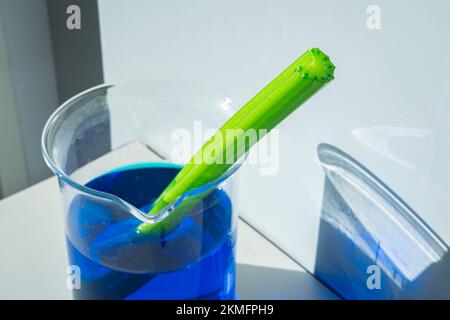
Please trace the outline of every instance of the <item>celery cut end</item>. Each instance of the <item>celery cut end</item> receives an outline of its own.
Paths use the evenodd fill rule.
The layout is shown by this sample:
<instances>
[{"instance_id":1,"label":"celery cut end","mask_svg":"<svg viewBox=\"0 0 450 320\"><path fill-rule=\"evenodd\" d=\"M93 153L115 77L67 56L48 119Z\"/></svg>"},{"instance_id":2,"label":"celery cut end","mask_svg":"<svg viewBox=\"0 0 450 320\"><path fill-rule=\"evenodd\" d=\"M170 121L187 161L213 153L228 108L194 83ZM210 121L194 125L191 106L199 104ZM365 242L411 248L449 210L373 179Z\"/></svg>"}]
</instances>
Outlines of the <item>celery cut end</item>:
<instances>
[{"instance_id":1,"label":"celery cut end","mask_svg":"<svg viewBox=\"0 0 450 320\"><path fill-rule=\"evenodd\" d=\"M334 79L334 73L335 67L327 55L317 48L312 48L305 53L299 60L299 65L295 71L301 74L302 78L306 78L323 83L329 82Z\"/></svg>"}]
</instances>

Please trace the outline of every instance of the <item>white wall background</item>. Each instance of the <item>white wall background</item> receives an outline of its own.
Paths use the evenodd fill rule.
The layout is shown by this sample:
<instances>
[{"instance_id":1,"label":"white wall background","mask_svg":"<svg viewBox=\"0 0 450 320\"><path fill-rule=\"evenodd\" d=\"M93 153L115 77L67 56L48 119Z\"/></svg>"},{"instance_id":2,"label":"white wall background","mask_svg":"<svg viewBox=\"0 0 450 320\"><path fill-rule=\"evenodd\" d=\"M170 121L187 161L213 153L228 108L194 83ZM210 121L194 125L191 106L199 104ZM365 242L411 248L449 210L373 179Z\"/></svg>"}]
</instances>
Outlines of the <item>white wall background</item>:
<instances>
[{"instance_id":1,"label":"white wall background","mask_svg":"<svg viewBox=\"0 0 450 320\"><path fill-rule=\"evenodd\" d=\"M358 0L333 1L271 0L185 1L99 0L99 8L105 81L112 82L149 76L180 77L198 82L232 99L238 105L242 105L269 81L309 47L317 46L329 54L337 67L335 80L332 84L293 115L281 127L280 173L275 176L260 176L257 167L248 165L241 171L241 211L246 219L307 268L314 269L323 188L323 172L317 160L316 146L322 142L332 143L352 155L379 176L424 218L446 243L450 244L450 159L450 61L449 57L450 2L446 0L420 1L375 1L381 9L381 30L369 30L366 26L366 9L374 1Z\"/></svg>"}]
</instances>

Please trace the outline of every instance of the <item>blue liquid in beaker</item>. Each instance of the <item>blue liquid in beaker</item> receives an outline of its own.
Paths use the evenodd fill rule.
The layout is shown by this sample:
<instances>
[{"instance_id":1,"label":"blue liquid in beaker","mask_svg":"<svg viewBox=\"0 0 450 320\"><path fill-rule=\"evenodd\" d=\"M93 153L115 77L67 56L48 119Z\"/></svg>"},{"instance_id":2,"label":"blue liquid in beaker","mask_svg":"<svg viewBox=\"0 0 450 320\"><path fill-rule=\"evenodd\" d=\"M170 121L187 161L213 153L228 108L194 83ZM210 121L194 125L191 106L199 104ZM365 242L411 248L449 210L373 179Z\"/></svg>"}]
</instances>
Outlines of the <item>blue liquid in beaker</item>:
<instances>
[{"instance_id":1,"label":"blue liquid in beaker","mask_svg":"<svg viewBox=\"0 0 450 320\"><path fill-rule=\"evenodd\" d=\"M135 239L135 229L142 222L128 213L119 214L96 202L94 198L78 195L73 200L69 209L67 242L70 264L80 267L80 289L73 289L74 297L78 299L233 299L235 295L235 258L234 254L235 234L232 221L232 211L230 199L223 190L216 189L203 201L201 209L192 214L186 216L176 230L158 239ZM170 165L151 166L143 165L119 169L96 178L85 185L90 188L115 195L143 211L147 211L151 203L174 177L180 169Z\"/></svg>"}]
</instances>

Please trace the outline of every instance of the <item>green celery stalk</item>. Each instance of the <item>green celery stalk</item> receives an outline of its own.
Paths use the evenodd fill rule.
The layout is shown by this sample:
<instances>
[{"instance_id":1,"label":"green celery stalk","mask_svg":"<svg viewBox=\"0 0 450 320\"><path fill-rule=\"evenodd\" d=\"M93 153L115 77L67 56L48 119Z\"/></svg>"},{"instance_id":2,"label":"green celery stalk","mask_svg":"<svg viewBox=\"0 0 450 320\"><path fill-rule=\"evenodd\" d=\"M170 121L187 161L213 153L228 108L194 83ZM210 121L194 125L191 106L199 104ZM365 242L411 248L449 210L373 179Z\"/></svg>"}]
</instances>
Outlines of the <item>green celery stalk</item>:
<instances>
[{"instance_id":1,"label":"green celery stalk","mask_svg":"<svg viewBox=\"0 0 450 320\"><path fill-rule=\"evenodd\" d=\"M163 209L187 191L213 181L221 176L259 140L323 87L334 78L334 66L326 55L320 49L314 48L307 51L249 101L222 126L214 136L210 138L178 174L157 199L149 213L153 214ZM178 225L182 218L200 202L207 193L183 201L179 207L166 218L158 223L152 224L143 223L138 228L138 233L144 234L169 232ZM254 129L258 133L255 140L246 139L244 145L236 143L248 129ZM262 132L258 130L266 129Z\"/></svg>"}]
</instances>

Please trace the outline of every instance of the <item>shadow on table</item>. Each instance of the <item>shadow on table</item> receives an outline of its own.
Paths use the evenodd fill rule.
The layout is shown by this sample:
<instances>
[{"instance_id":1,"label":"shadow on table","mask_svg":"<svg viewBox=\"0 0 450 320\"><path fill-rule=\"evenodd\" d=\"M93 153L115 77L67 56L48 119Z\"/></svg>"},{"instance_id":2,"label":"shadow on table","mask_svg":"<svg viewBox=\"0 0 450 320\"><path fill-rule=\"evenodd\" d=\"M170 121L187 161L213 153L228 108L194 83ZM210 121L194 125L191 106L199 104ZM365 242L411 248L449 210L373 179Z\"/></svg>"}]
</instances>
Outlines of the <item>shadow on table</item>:
<instances>
[{"instance_id":1,"label":"shadow on table","mask_svg":"<svg viewBox=\"0 0 450 320\"><path fill-rule=\"evenodd\" d=\"M336 299L337 297L328 289L324 286L316 279L308 273L304 271L297 271L274 268L257 266L244 264L238 264L237 269L237 290L239 299L259 299L263 300L270 299L274 300L283 299L289 300L298 299Z\"/></svg>"},{"instance_id":2,"label":"shadow on table","mask_svg":"<svg viewBox=\"0 0 450 320\"><path fill-rule=\"evenodd\" d=\"M320 144L318 150L319 160L325 172L325 179L315 271L317 276L342 296L349 299L450 299L450 258L447 246L431 228L394 192L360 163L342 151L330 145Z\"/></svg>"}]
</instances>

